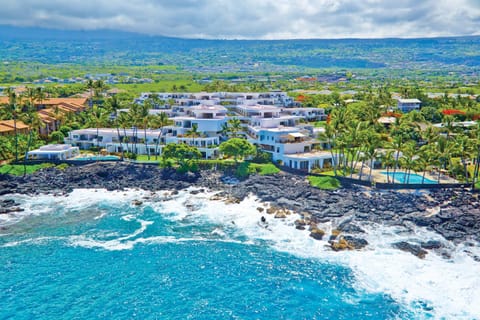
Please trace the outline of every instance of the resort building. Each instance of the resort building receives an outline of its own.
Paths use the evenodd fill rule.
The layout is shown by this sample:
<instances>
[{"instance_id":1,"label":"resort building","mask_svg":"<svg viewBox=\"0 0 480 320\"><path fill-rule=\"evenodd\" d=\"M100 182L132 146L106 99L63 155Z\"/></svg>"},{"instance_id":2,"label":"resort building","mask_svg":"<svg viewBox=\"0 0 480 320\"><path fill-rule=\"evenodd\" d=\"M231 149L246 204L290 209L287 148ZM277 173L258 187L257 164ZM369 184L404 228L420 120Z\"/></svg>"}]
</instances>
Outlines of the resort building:
<instances>
[{"instance_id":1,"label":"resort building","mask_svg":"<svg viewBox=\"0 0 480 320\"><path fill-rule=\"evenodd\" d=\"M249 136L248 140L259 147L263 151L270 153L272 156L272 160L280 163L285 166L292 168L309 172L315 168L323 168L332 165L333 161L332 153L325 151L320 151L320 148L326 148L327 146L311 136L309 131L294 127L262 128L249 127Z\"/></svg>"},{"instance_id":2,"label":"resort building","mask_svg":"<svg viewBox=\"0 0 480 320\"><path fill-rule=\"evenodd\" d=\"M295 105L293 98L289 97L286 92L273 90L269 92L255 93L227 92L216 92L210 93L206 92L192 93L152 93L146 92L142 94L133 102L143 104L148 98L153 98L164 103L164 104L170 101L173 101L175 105L188 106L201 105L217 105L221 104L230 105L254 105L256 104L271 105L283 107L290 107Z\"/></svg>"},{"instance_id":3,"label":"resort building","mask_svg":"<svg viewBox=\"0 0 480 320\"><path fill-rule=\"evenodd\" d=\"M398 102L397 107L401 112L406 113L407 113L413 110L416 110L420 109L421 101L417 99L398 99Z\"/></svg>"},{"instance_id":4,"label":"resort building","mask_svg":"<svg viewBox=\"0 0 480 320\"><path fill-rule=\"evenodd\" d=\"M69 133L69 137L64 140L65 142L86 150L95 147L101 148L113 153L132 152L138 154L160 155L165 144L174 143L185 143L197 147L204 158L214 158L218 156L218 145L221 143L219 137L187 136L179 135L174 126L163 127L161 134L159 129L154 130L150 129L123 129L103 128L99 129L93 128L74 130Z\"/></svg>"},{"instance_id":5,"label":"resort building","mask_svg":"<svg viewBox=\"0 0 480 320\"><path fill-rule=\"evenodd\" d=\"M318 150L329 146L317 140L320 128L299 123L326 119L324 108L302 108L292 107L293 100L285 93L273 91L268 93L238 93L228 92L206 93L144 93L135 101L141 103L153 97L155 101L173 100L149 111L151 115L165 112L174 125L166 126L161 130L128 128L112 129L98 129L92 128L72 131L65 141L82 149L97 147L105 149L109 152L120 153L126 151L142 154L160 155L164 146L170 143L183 143L198 147L204 158L214 158L219 156L218 145L227 138L225 131L229 119L239 119L243 129L236 134L245 137L262 150L271 154L273 160L295 169L309 171L331 165L333 161L331 153ZM128 112L128 110L119 110L119 112Z\"/></svg>"},{"instance_id":6,"label":"resort building","mask_svg":"<svg viewBox=\"0 0 480 320\"><path fill-rule=\"evenodd\" d=\"M27 152L27 160L67 160L75 157L80 154L78 147L74 147L68 144L52 144L43 146L38 149Z\"/></svg>"},{"instance_id":7,"label":"resort building","mask_svg":"<svg viewBox=\"0 0 480 320\"><path fill-rule=\"evenodd\" d=\"M62 117L69 113L78 113L83 111L87 108L86 104L88 100L85 98L47 98L40 101L36 101L34 104L40 118L45 125L39 129L39 135L46 136L52 132L58 130L61 124ZM0 105L8 104L8 97L0 97ZM4 127L2 132L7 132ZM17 121L17 130L19 129ZM25 130L25 128L23 128L19 130Z\"/></svg>"},{"instance_id":8,"label":"resort building","mask_svg":"<svg viewBox=\"0 0 480 320\"><path fill-rule=\"evenodd\" d=\"M176 129L177 135L186 135L195 125L199 133L204 136L217 136L219 135L223 125L227 124L227 109L220 105L215 105L211 106L207 105L199 105L197 106L193 106L187 109L185 116L177 116L170 119L174 121Z\"/></svg>"},{"instance_id":9,"label":"resort building","mask_svg":"<svg viewBox=\"0 0 480 320\"><path fill-rule=\"evenodd\" d=\"M15 133L15 124L14 120L3 120L1 121L0 122L0 136L14 135ZM16 124L16 130L18 134L27 134L29 131L29 126L17 119Z\"/></svg>"}]
</instances>

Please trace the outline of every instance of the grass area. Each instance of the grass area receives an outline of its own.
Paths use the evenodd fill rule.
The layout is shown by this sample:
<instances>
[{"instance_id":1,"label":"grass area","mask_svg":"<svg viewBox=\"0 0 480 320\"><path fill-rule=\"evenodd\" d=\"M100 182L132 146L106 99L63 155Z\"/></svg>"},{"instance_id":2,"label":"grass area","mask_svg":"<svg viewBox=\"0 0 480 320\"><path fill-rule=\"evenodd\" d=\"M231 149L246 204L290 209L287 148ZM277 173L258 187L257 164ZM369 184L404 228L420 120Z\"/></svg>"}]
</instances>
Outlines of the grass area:
<instances>
[{"instance_id":1,"label":"grass area","mask_svg":"<svg viewBox=\"0 0 480 320\"><path fill-rule=\"evenodd\" d=\"M262 164L247 162L249 161L245 161L245 162L240 163L236 171L236 175L241 178L243 178L247 177L251 174L268 175L272 175L277 173L281 171L274 165L275 164L269 163Z\"/></svg>"},{"instance_id":2,"label":"grass area","mask_svg":"<svg viewBox=\"0 0 480 320\"><path fill-rule=\"evenodd\" d=\"M137 155L136 161L141 162L154 162L159 163L161 160L161 156L158 156L157 160L156 158L155 160L155 155L151 155L150 158L151 159L148 159L148 155L143 155L143 154L141 155Z\"/></svg>"},{"instance_id":3,"label":"grass area","mask_svg":"<svg viewBox=\"0 0 480 320\"><path fill-rule=\"evenodd\" d=\"M7 174L19 176L22 176L24 172L24 168L23 165L11 165L10 164L6 165L0 166L0 174ZM49 163L42 163L44 164L27 165L26 168L26 172L27 174L31 174L41 169L50 167L54 167L56 165Z\"/></svg>"},{"instance_id":4,"label":"grass area","mask_svg":"<svg viewBox=\"0 0 480 320\"><path fill-rule=\"evenodd\" d=\"M253 163L249 163L249 170L254 171L254 173L258 173L260 175L271 175L279 173L280 171L274 164L270 163L263 164Z\"/></svg>"},{"instance_id":5,"label":"grass area","mask_svg":"<svg viewBox=\"0 0 480 320\"><path fill-rule=\"evenodd\" d=\"M203 86L195 81L188 79L181 79L163 80L163 79L153 83L129 84L116 84L114 87L125 90L130 93L137 95L143 92L168 92L172 91L189 92L199 92L203 90Z\"/></svg>"},{"instance_id":6,"label":"grass area","mask_svg":"<svg viewBox=\"0 0 480 320\"><path fill-rule=\"evenodd\" d=\"M341 184L339 180L335 178L331 177L310 176L307 177L307 178L311 186L324 190L335 190L341 187Z\"/></svg>"},{"instance_id":7,"label":"grass area","mask_svg":"<svg viewBox=\"0 0 480 320\"><path fill-rule=\"evenodd\" d=\"M314 171L314 173L318 173L324 175L331 176L335 176L334 171L332 170L330 171ZM350 174L347 169L346 175L344 174L343 169L337 169L337 176L345 176L349 177L350 175ZM358 173L358 170L354 170L354 173Z\"/></svg>"}]
</instances>

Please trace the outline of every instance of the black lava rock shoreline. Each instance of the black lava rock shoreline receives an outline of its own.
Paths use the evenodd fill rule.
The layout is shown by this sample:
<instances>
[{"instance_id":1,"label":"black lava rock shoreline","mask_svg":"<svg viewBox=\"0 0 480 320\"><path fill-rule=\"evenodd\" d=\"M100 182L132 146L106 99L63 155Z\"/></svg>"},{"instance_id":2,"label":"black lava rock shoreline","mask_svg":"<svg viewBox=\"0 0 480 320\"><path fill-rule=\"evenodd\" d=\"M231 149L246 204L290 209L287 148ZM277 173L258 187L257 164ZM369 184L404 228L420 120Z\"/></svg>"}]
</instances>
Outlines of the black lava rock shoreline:
<instances>
[{"instance_id":1,"label":"black lava rock shoreline","mask_svg":"<svg viewBox=\"0 0 480 320\"><path fill-rule=\"evenodd\" d=\"M32 195L44 193L66 194L77 188L104 188L108 190L120 190L128 188L136 188L153 191L164 190L181 190L193 186L223 192L231 197L242 199L253 193L260 199L278 208L291 210L300 213L306 221L299 221L296 225L299 229L332 220L337 230L346 236L350 243L358 242L365 245L361 238L363 231L361 227L362 222L372 222L384 225L410 228L415 225L425 227L436 232L455 243L480 244L480 203L477 194L460 190L432 190L427 195L419 193L406 193L395 191L379 191L355 186L332 191L319 190L310 186L304 177L282 172L272 176L252 176L234 185L227 184L222 173L214 171L204 171L194 174L179 174L172 169L160 169L156 166L121 163L98 163L77 167L69 167L64 170L53 168L44 169L26 177L15 177L7 175L0 175L0 195L19 193ZM437 249L438 243L428 242L424 244L401 243L396 246L400 249L408 251L420 257L424 256L424 249ZM22 209L8 199L0 203L0 214Z\"/></svg>"}]
</instances>

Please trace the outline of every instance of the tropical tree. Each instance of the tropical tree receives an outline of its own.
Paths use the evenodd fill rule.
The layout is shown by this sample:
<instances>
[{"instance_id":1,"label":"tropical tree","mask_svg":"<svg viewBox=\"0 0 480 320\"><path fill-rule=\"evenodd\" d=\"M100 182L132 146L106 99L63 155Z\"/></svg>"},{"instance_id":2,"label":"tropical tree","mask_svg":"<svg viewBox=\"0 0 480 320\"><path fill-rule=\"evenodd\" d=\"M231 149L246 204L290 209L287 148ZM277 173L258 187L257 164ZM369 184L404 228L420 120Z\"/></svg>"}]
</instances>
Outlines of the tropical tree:
<instances>
[{"instance_id":1,"label":"tropical tree","mask_svg":"<svg viewBox=\"0 0 480 320\"><path fill-rule=\"evenodd\" d=\"M117 115L116 120L117 132L119 136L119 140L121 144L122 150L122 158L124 155L122 143L123 142L125 141L127 152L129 149L129 138L127 134L126 129L128 126L129 128L131 123L131 119L128 112L121 112ZM123 139L118 132L121 127L123 130Z\"/></svg>"},{"instance_id":2,"label":"tropical tree","mask_svg":"<svg viewBox=\"0 0 480 320\"><path fill-rule=\"evenodd\" d=\"M415 149L416 145L413 141L406 142L402 149L402 156L401 158L403 166L406 170L406 178L404 182L408 184L409 184L411 171L415 166L415 162L414 158L416 153Z\"/></svg>"},{"instance_id":3,"label":"tropical tree","mask_svg":"<svg viewBox=\"0 0 480 320\"><path fill-rule=\"evenodd\" d=\"M23 122L30 127L28 140L23 163L24 171L23 175L26 176L26 164L27 156L31 146L32 142L33 135L37 130L45 125L43 121L40 118L33 104L28 103L26 112L23 113L22 118Z\"/></svg>"},{"instance_id":4,"label":"tropical tree","mask_svg":"<svg viewBox=\"0 0 480 320\"><path fill-rule=\"evenodd\" d=\"M128 114L130 121L131 119L131 123L133 126L133 150L132 150L135 155L138 151L137 149L138 135L138 129L141 124L142 118L142 114L141 116L142 111L140 110L141 106L142 105L136 104L132 104L129 109Z\"/></svg>"},{"instance_id":5,"label":"tropical tree","mask_svg":"<svg viewBox=\"0 0 480 320\"><path fill-rule=\"evenodd\" d=\"M92 106L93 102L93 89L95 88L95 84L93 80L92 79L88 79L86 83L86 86L89 91L90 95L90 106Z\"/></svg>"},{"instance_id":6,"label":"tropical tree","mask_svg":"<svg viewBox=\"0 0 480 320\"><path fill-rule=\"evenodd\" d=\"M159 147L160 142L161 140L163 129L166 125L170 124L171 122L168 117L168 116L165 112L161 112L153 118L153 122L155 125L159 130L158 136L156 140L156 145L155 150L156 156L155 154L155 159L158 159Z\"/></svg>"},{"instance_id":7,"label":"tropical tree","mask_svg":"<svg viewBox=\"0 0 480 320\"><path fill-rule=\"evenodd\" d=\"M390 144L390 148L394 150L395 155L395 159L393 169L393 177L392 181L394 184L395 180L396 172L398 167L400 155L401 152L405 143L404 138L402 135L397 135L395 136L394 136Z\"/></svg>"},{"instance_id":8,"label":"tropical tree","mask_svg":"<svg viewBox=\"0 0 480 320\"><path fill-rule=\"evenodd\" d=\"M187 131L186 134L187 137L191 137L192 139L192 145L195 145L195 139L197 136L198 138L200 134L198 129L198 125L197 123L193 123L190 130Z\"/></svg>"},{"instance_id":9,"label":"tropical tree","mask_svg":"<svg viewBox=\"0 0 480 320\"><path fill-rule=\"evenodd\" d=\"M147 133L147 129L149 126L151 122L151 117L149 113L150 109L148 105L144 104L145 105L140 105L137 116L138 116L142 127L144 131L144 140L145 150L147 154L148 160L150 160L150 150L148 147Z\"/></svg>"},{"instance_id":10,"label":"tropical tree","mask_svg":"<svg viewBox=\"0 0 480 320\"><path fill-rule=\"evenodd\" d=\"M105 126L108 122L108 117L109 115L107 111L103 108L96 105L94 105L91 110L89 114L88 123L89 126L92 126L96 128L97 136L96 134L97 144L97 148L99 148L99 129L101 126Z\"/></svg>"},{"instance_id":11,"label":"tropical tree","mask_svg":"<svg viewBox=\"0 0 480 320\"><path fill-rule=\"evenodd\" d=\"M170 143L163 148L162 157L164 161L168 161L170 159L174 160L180 167L180 171L194 171L196 165L196 161L202 157L200 151L196 147L181 143L180 144Z\"/></svg>"},{"instance_id":12,"label":"tropical tree","mask_svg":"<svg viewBox=\"0 0 480 320\"><path fill-rule=\"evenodd\" d=\"M327 143L332 159L332 165L335 177L336 175L337 177L337 167L338 167L336 155L334 153L335 143L334 145L335 139L335 130L331 124L332 123L327 123L325 127L325 131L319 134L318 139Z\"/></svg>"},{"instance_id":13,"label":"tropical tree","mask_svg":"<svg viewBox=\"0 0 480 320\"><path fill-rule=\"evenodd\" d=\"M256 153L256 148L249 142L245 139L239 138L232 138L220 144L219 149L221 153L230 157L234 158L237 163L239 158L242 159L248 156L254 156Z\"/></svg>"},{"instance_id":14,"label":"tropical tree","mask_svg":"<svg viewBox=\"0 0 480 320\"><path fill-rule=\"evenodd\" d=\"M468 171L468 162L473 156L475 148L475 142L466 135L461 134L456 137L455 142L455 150L460 157L460 161L463 167L466 182L468 183L469 174Z\"/></svg>"},{"instance_id":15,"label":"tropical tree","mask_svg":"<svg viewBox=\"0 0 480 320\"><path fill-rule=\"evenodd\" d=\"M122 108L123 104L121 103L123 102L118 99L117 95L115 95L113 96L108 98L105 102L105 106L112 114L116 114L118 110Z\"/></svg>"},{"instance_id":16,"label":"tropical tree","mask_svg":"<svg viewBox=\"0 0 480 320\"><path fill-rule=\"evenodd\" d=\"M451 159L451 153L453 145L451 141L447 138L442 136L441 135L436 143L436 158L441 168L445 169L447 168L447 164L449 164ZM441 171L439 167L438 174L438 184L440 181Z\"/></svg>"},{"instance_id":17,"label":"tropical tree","mask_svg":"<svg viewBox=\"0 0 480 320\"><path fill-rule=\"evenodd\" d=\"M395 162L394 155L394 150L386 150L385 152L381 153L380 158L381 156L382 164L385 166L387 178L387 183L390 183L390 179L389 168L393 166Z\"/></svg>"},{"instance_id":18,"label":"tropical tree","mask_svg":"<svg viewBox=\"0 0 480 320\"><path fill-rule=\"evenodd\" d=\"M243 130L242 127L241 121L240 120L236 118L231 118L233 119L229 119L228 122L229 132L231 137L236 138L238 137L238 133Z\"/></svg>"},{"instance_id":19,"label":"tropical tree","mask_svg":"<svg viewBox=\"0 0 480 320\"><path fill-rule=\"evenodd\" d=\"M15 161L18 161L18 138L17 121L22 112L22 106L18 104L19 100L20 100L13 88L10 87L5 89L5 93L8 97L8 101L7 108L9 114L13 117L14 131L15 140L14 144L15 152Z\"/></svg>"}]
</instances>

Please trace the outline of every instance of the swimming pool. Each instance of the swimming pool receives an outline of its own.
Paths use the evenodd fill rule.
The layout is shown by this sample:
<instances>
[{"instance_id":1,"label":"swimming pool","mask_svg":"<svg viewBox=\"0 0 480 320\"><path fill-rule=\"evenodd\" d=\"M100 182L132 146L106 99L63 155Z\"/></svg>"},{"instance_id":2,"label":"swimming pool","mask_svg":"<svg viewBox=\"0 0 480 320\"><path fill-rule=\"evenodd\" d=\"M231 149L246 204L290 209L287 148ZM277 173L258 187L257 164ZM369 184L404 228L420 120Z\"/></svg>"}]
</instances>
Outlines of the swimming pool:
<instances>
[{"instance_id":1,"label":"swimming pool","mask_svg":"<svg viewBox=\"0 0 480 320\"><path fill-rule=\"evenodd\" d=\"M395 172L395 174L392 172L388 172L388 176L391 178L394 178L397 183L401 183L406 184L407 182L407 174L404 172ZM422 184L422 176L414 173L410 173L408 180L408 184ZM438 182L437 181L425 178L423 181L424 184L438 184ZM383 175L387 176L387 172L381 172Z\"/></svg>"},{"instance_id":2,"label":"swimming pool","mask_svg":"<svg viewBox=\"0 0 480 320\"><path fill-rule=\"evenodd\" d=\"M73 159L73 160L86 161L118 161L120 158L116 156L90 156L86 157L81 157Z\"/></svg>"}]
</instances>

